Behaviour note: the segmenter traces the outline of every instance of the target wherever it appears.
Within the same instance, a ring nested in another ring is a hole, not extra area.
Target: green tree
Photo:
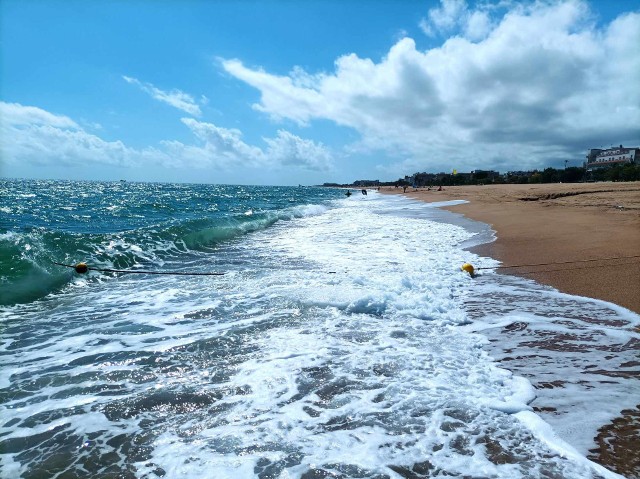
[[[560,176],[559,171],[551,167],[544,169],[542,173],[541,174],[541,182],[544,183],[552,183],[559,182],[560,180]]]
[[[531,175],[529,179],[529,183],[535,183],[533,184],[541,183],[542,181],[542,175],[538,172],[537,172],[532,175]]]
[[[578,167],[569,167],[564,170],[560,171],[560,180],[565,183],[573,183],[583,181],[584,177],[585,169]]]

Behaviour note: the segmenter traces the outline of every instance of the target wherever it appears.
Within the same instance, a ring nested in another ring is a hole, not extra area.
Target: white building
[[[636,147],[632,148],[620,146],[619,147],[604,149],[591,149],[587,157],[587,169],[630,163],[636,163],[637,159],[640,158],[640,148]]]

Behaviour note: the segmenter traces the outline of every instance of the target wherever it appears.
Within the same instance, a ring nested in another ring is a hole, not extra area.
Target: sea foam
[[[355,477],[437,477],[441,475],[506,478],[545,477],[581,478],[617,476],[585,459],[585,436],[574,437],[533,411],[543,392],[539,376],[561,364],[579,368],[578,358],[548,352],[548,364],[535,366],[528,360],[508,361],[507,356],[525,356],[537,346],[526,343],[526,334],[567,333],[563,328],[581,327],[586,342],[597,330],[586,318],[614,321],[599,338],[617,345],[629,338],[628,324],[637,317],[601,303],[570,297],[530,282],[489,272],[473,279],[459,269],[464,261],[487,267],[498,264],[463,249],[485,232],[447,223],[441,212],[406,199],[386,197],[372,193],[299,209],[291,218],[217,244],[213,251],[191,251],[188,264],[192,271],[223,270],[225,276],[191,277],[114,276],[102,281],[83,279],[41,301],[12,307],[4,313],[1,440],[3,469],[34,475],[61,466],[79,471],[126,472],[139,477]],[[619,394],[604,416],[625,404],[622,392],[638,385],[619,380]],[[568,396],[559,388],[544,398],[557,405]],[[165,258],[165,268],[178,270],[183,258]]]

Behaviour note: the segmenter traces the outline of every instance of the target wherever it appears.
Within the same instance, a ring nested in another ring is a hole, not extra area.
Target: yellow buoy
[[[461,266],[461,270],[465,271],[470,274],[470,276],[474,277],[474,267],[470,263],[466,263]]]
[[[80,262],[82,263],[77,263],[74,268],[77,273],[82,274],[87,273],[88,269],[88,267],[86,263]]]

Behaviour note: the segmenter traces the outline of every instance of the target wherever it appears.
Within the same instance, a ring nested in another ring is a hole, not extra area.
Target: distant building
[[[440,184],[445,179],[451,177],[451,174],[442,172],[440,173],[429,173],[423,172],[421,173],[416,173],[411,176],[405,176],[405,180],[410,184],[415,187],[419,187],[430,186],[436,184]],[[461,176],[465,174],[458,173],[458,176]]]
[[[526,170],[519,170],[515,171],[508,171],[505,175],[508,177],[528,177],[532,175],[534,171]]]
[[[636,147],[631,148],[620,145],[619,147],[604,149],[590,149],[587,158],[586,168],[589,169],[631,163],[636,163],[636,161],[640,156],[640,148]]]
[[[469,181],[473,179],[473,173],[457,172],[452,176],[454,176],[458,179],[461,179],[465,181]]]
[[[424,173],[416,173],[410,177],[405,177],[409,182],[409,183],[415,187],[419,187],[431,185],[437,182],[439,178],[439,175],[431,173],[427,173],[423,172]]]

